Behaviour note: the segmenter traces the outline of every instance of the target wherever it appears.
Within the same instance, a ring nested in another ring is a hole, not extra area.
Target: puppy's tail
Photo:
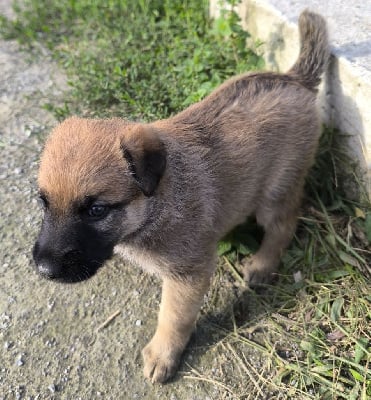
[[[310,90],[316,90],[321,80],[321,75],[326,69],[329,58],[329,47],[327,26],[325,20],[319,15],[308,10],[306,10],[299,16],[300,50],[299,57],[288,73],[293,76],[303,85]]]

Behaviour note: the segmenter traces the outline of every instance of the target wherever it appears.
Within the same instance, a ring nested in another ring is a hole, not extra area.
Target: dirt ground
[[[31,249],[42,216],[37,201],[36,175],[38,159],[42,145],[42,134],[55,124],[55,119],[41,107],[46,102],[57,102],[65,86],[65,78],[45,53],[31,62],[27,54],[20,51],[17,44],[11,41],[0,41],[0,296],[0,400],[21,399],[132,399],[215,399],[228,398],[227,392],[215,384],[196,380],[193,368],[200,372],[214,370],[215,356],[210,343],[216,338],[208,324],[201,322],[180,367],[180,371],[172,382],[163,386],[153,386],[143,378],[141,350],[154,331],[160,296],[160,282],[155,278],[146,276],[139,270],[123,264],[119,259],[112,260],[90,281],[76,285],[58,285],[41,279],[33,269]],[[0,12],[9,12],[9,2],[1,0]],[[103,325],[112,315],[116,315],[109,324]]]

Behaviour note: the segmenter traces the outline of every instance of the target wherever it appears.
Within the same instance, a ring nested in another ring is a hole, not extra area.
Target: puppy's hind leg
[[[283,251],[288,247],[295,232],[297,220],[298,208],[296,200],[294,205],[291,201],[291,207],[287,208],[287,203],[283,202],[275,205],[271,204],[270,207],[263,206],[258,211],[256,215],[258,224],[263,226],[265,232],[262,243],[257,253],[245,261],[243,273],[245,282],[252,287],[264,283],[268,283],[272,278],[279,265]]]
[[[143,350],[144,366],[144,375],[154,383],[157,382],[161,383],[173,376],[177,369],[182,354],[188,342],[194,327],[196,319],[206,293],[210,284],[210,275],[207,271],[186,280],[177,280],[165,278],[163,284],[161,302],[157,329],[152,339]]]

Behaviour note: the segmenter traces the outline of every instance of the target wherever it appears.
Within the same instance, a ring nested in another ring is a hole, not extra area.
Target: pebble
[[[142,325],[142,321],[140,320],[136,320],[135,325],[137,326],[141,326]]]
[[[297,283],[302,281],[303,279],[303,277],[301,271],[298,271],[293,274],[294,282]]]
[[[52,384],[48,386],[48,390],[52,393],[55,393],[56,391],[56,386],[53,384]]]
[[[18,357],[16,361],[16,366],[17,366],[19,367],[24,365],[24,361],[22,357],[22,355],[18,356]]]

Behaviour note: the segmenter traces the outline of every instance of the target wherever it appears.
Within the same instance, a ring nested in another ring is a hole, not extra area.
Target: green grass
[[[341,144],[345,140],[336,130],[325,128],[316,161],[307,180],[307,188],[296,237],[284,257],[278,282],[257,292],[240,288],[240,267],[244,257],[256,250],[262,232],[252,222],[234,231],[219,246],[220,264],[199,326],[218,338],[206,350],[213,355],[216,372],[206,368],[201,374],[195,364],[186,371],[185,378],[219,386],[225,393],[225,398],[246,399],[270,398],[281,399],[366,399],[371,397],[371,296],[369,279],[371,275],[371,207],[357,178],[356,169],[349,160]],[[26,49],[37,52],[38,42],[47,47],[69,76],[70,87],[63,106],[45,105],[61,119],[75,112],[87,116],[118,116],[147,120],[167,117],[204,96],[228,77],[243,71],[263,68],[263,62],[254,49],[247,49],[245,45],[248,34],[239,27],[237,14],[225,12],[215,23],[207,17],[208,1],[187,1],[49,0],[25,0],[22,7],[16,6],[16,21],[0,20],[0,30],[5,37],[18,39]],[[345,196],[344,171],[350,176],[361,200],[352,200]],[[211,318],[221,310],[223,317]]]
[[[113,114],[142,119],[163,118],[198,100],[234,73],[263,66],[261,57],[245,47],[246,34],[236,23],[236,14],[230,14],[213,24],[207,16],[208,1],[143,0],[139,1],[93,1],[88,0],[70,1],[47,1],[25,0],[23,7],[17,6],[19,19],[11,23],[4,20],[1,29],[8,38],[17,37],[24,45],[31,46],[37,41],[48,47],[66,70],[73,90],[64,107],[54,111],[62,118],[72,112],[101,116]]]

